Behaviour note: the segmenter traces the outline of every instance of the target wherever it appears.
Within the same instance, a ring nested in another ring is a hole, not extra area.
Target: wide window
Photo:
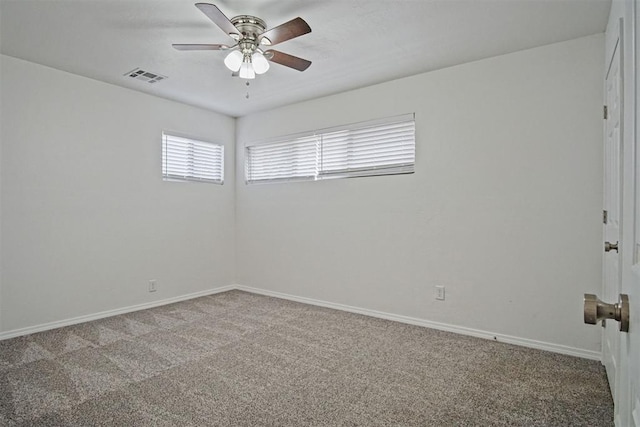
[[[224,180],[224,147],[223,145],[162,133],[162,171],[164,180],[195,181],[222,184]]]
[[[247,146],[245,153],[246,180],[250,183],[257,182],[288,180],[312,180],[392,174],[414,173],[415,159],[415,121],[413,113],[388,118],[284,137],[262,143]]]

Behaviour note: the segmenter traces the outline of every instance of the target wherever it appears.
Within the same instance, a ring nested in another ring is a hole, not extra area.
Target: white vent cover
[[[126,76],[149,83],[155,83],[168,78],[169,77],[158,74],[146,71],[139,68],[136,68],[123,75]]]

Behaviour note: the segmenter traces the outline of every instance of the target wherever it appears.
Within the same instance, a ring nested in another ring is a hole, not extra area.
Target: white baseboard
[[[0,340],[7,339],[30,334],[43,331],[95,320],[103,318],[156,307],[186,300],[236,289],[237,287],[232,285],[207,290],[165,299],[101,312],[43,324],[22,328],[0,333]]]
[[[0,333],[0,340],[7,339],[43,331],[127,313],[182,301],[237,289],[248,292],[263,295],[354,313],[450,332],[511,344],[594,360],[601,361],[601,356],[599,352],[517,337],[421,319],[325,301],[240,285],[230,285],[171,298],[121,308],[23,328]]]
[[[506,335],[480,330],[421,319],[362,308],[303,297],[267,290],[249,287],[241,285],[235,285],[236,289],[252,293],[269,296],[329,308],[405,323],[465,335],[531,348],[588,359],[601,361],[601,353],[599,352],[540,341]]]

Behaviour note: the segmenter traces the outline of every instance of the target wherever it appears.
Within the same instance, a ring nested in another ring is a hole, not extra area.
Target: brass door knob
[[[615,243],[605,242],[604,245],[605,252],[609,252],[613,250],[615,250],[617,253],[618,251],[618,242]]]
[[[620,331],[625,332],[629,332],[629,302],[628,295],[624,294],[620,294],[620,302],[613,304],[607,304],[598,299],[596,295],[592,294],[584,294],[584,323],[589,324],[596,324],[603,319],[613,319],[620,322]]]

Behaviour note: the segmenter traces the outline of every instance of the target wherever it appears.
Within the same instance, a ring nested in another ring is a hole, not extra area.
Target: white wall
[[[458,66],[243,117],[237,124],[237,279],[241,285],[550,343],[590,351],[600,351],[600,329],[582,324],[582,294],[601,290],[602,130],[603,35],[596,35]],[[413,175],[362,178],[313,182],[248,185],[243,184],[243,151],[245,144],[271,137],[403,113],[416,112],[417,164]],[[434,301],[434,285],[446,285],[446,301]]]
[[[1,332],[229,285],[234,282],[234,159],[235,120],[229,117],[88,79],[6,56],[1,56],[2,145],[1,174],[2,284],[1,305]],[[226,181],[223,186],[202,184],[163,182],[161,176],[161,133],[165,129],[226,145]],[[158,279],[158,292],[148,293],[148,279]]]
[[[600,329],[582,325],[582,292],[598,293],[601,287],[601,128],[603,36],[593,36],[454,67],[244,117],[237,121],[237,172],[234,168],[234,120],[228,117],[7,57],[1,56],[0,230],[2,234],[0,277],[0,332],[201,291],[233,283],[591,351],[599,351]],[[417,123],[417,163],[414,175],[246,186],[243,181],[243,144],[280,135],[415,111]],[[160,131],[170,130],[226,144],[226,185],[163,183],[160,176]],[[447,286],[447,301],[434,301],[434,285]],[[159,289],[154,295],[147,292],[148,279],[158,279]]]

